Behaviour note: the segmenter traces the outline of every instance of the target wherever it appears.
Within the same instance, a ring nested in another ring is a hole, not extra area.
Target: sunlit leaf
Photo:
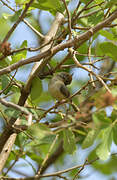
[[[115,41],[117,40],[117,36],[116,38],[114,34],[111,34],[113,33],[106,30],[100,30],[99,33],[103,36],[110,40]]]
[[[97,135],[97,130],[92,130],[90,131],[89,131],[86,137],[83,142],[82,147],[84,149],[89,147],[93,144],[95,139]]]
[[[92,117],[94,122],[96,125],[96,126],[100,126],[100,125],[104,126],[108,126],[112,121],[111,120],[108,116],[107,118],[106,112],[103,110],[101,110],[101,111],[93,113]]]
[[[29,127],[29,129],[27,130],[31,135],[37,139],[41,139],[44,138],[44,137],[49,135],[52,134],[50,129],[45,125],[40,123],[41,124],[37,124],[37,123]]]
[[[12,22],[17,21],[20,15],[21,15],[22,9],[19,10],[13,14],[13,17],[12,15],[10,19],[11,21]]]
[[[11,64],[15,63],[21,60],[26,58],[27,52],[27,50],[22,50],[22,51],[12,56],[12,60]],[[21,48],[27,47],[27,40],[24,40],[20,47]]]
[[[103,12],[100,11],[99,13],[95,14],[92,15],[88,17],[88,22],[95,25],[101,21],[104,15]]]
[[[15,2],[17,5],[24,4],[29,2],[29,0],[15,0]]]
[[[93,0],[97,3],[96,4],[102,3],[104,1],[102,0]]]
[[[75,137],[73,133],[70,129],[65,129],[63,132],[63,139],[64,143],[63,144],[64,150],[70,154],[73,154],[75,152],[76,148]]]
[[[2,75],[1,77],[2,89],[3,91],[6,87],[7,88],[4,92],[4,94],[6,94],[10,91],[11,87],[11,84],[9,87],[10,79],[7,75]]]
[[[11,18],[11,14],[5,13],[4,14],[3,12],[2,16],[6,21],[10,16]]]
[[[3,38],[7,33],[10,27],[6,19],[2,18],[0,18],[0,38],[3,39]]]
[[[97,156],[102,160],[104,160],[108,159],[108,158],[110,154],[110,150],[112,142],[112,126],[111,126],[109,127],[108,127],[102,130],[101,131],[99,135],[101,137],[100,140],[101,142],[99,146],[96,151]]]
[[[38,3],[33,3],[32,6],[33,7],[40,9],[49,11],[55,15],[55,14],[57,11],[62,12],[63,12],[64,8],[64,7],[61,2],[62,1],[56,0],[57,1],[49,0],[43,0],[45,1],[41,0],[38,0]]]
[[[105,8],[109,8],[113,6],[113,5],[117,5],[117,2],[114,0],[109,0],[106,5]]]
[[[102,53],[102,55],[106,55],[110,57],[115,61],[117,61],[117,52],[116,54],[117,50],[117,46],[111,42],[104,42],[100,44],[100,49]]]

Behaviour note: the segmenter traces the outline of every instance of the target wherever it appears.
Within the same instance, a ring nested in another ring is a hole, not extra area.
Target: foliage
[[[72,9],[73,1],[65,0],[36,0],[32,1],[26,0],[15,0],[13,3],[1,1],[0,6],[1,11],[0,18],[0,104],[0,120],[4,127],[0,129],[1,137],[0,141],[2,145],[2,138],[6,132],[9,137],[15,132],[17,136],[6,162],[1,173],[2,178],[14,176],[15,167],[18,170],[16,178],[22,175],[21,167],[26,166],[24,171],[25,177],[33,176],[41,174],[43,176],[45,172],[51,165],[55,170],[68,168],[68,162],[71,167],[80,163],[80,154],[77,158],[78,151],[85,157],[84,150],[87,155],[86,160],[82,159],[82,166],[75,167],[72,169],[68,169],[67,178],[75,179],[75,177],[84,178],[84,174],[80,174],[87,164],[93,167],[93,171],[97,171],[101,174],[107,175],[108,177],[117,171],[116,165],[117,161],[116,151],[114,155],[112,145],[117,145],[117,65],[117,47],[116,43],[117,39],[117,2],[113,0],[96,0],[92,1],[88,0],[82,0],[78,1]],[[62,71],[73,73],[73,80],[69,87],[69,91],[75,96],[71,99],[79,109],[79,112],[74,112],[72,106],[67,102],[58,102],[53,106],[54,101],[48,92],[47,85],[52,74]],[[30,36],[35,42],[35,46],[32,47],[30,41],[24,32],[25,26],[29,28],[27,32],[31,29]],[[47,13],[47,23],[50,29],[47,35],[44,34],[45,24],[43,17]],[[24,25],[19,28],[24,40],[20,40],[20,34],[14,32],[20,22]],[[32,66],[32,63],[38,64],[38,74]],[[61,178],[63,173],[58,173],[54,179]],[[20,120],[20,124],[14,124],[16,119]],[[61,19],[56,19],[59,15],[65,19]],[[103,23],[108,19],[109,23],[105,24]],[[31,167],[31,172],[25,172]],[[116,17],[110,20],[113,14]],[[14,45],[12,38],[16,39]],[[23,18],[21,14],[26,13]],[[54,18],[56,23],[52,22]]]

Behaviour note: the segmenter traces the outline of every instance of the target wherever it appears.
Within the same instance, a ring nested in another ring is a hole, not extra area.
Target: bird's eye
[[[64,85],[67,85],[71,83],[71,80],[69,79],[65,79],[64,83],[66,84]]]

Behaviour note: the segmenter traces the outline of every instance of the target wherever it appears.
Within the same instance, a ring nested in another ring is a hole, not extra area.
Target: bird
[[[53,76],[50,81],[48,85],[48,90],[51,96],[57,100],[60,101],[64,100],[70,97],[70,93],[67,87],[67,85],[71,84],[72,80],[72,74],[70,74],[66,72],[60,72],[58,73],[53,75]],[[69,99],[69,102],[72,106],[75,112],[79,111],[78,107],[73,103],[71,99]]]

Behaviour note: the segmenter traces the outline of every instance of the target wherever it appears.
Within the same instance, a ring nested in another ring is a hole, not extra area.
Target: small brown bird
[[[72,75],[68,74],[70,73],[65,72],[61,72],[53,76],[49,83],[48,88],[49,91],[52,97],[53,97],[59,101],[64,100],[62,99],[66,99],[70,97],[70,93],[67,87],[67,85],[71,84],[72,80]],[[69,101],[73,108],[76,112],[79,111],[79,110],[76,105],[71,101],[73,100],[69,100]]]

